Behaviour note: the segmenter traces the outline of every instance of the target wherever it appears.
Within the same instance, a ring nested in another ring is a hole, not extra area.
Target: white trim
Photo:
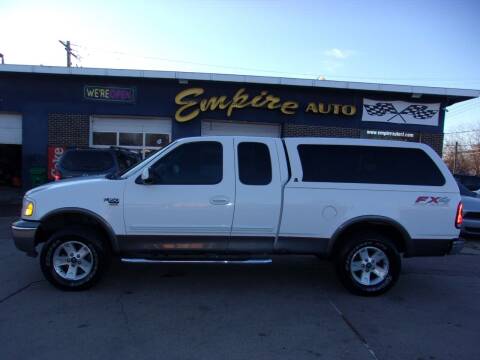
[[[229,82],[286,85],[325,88],[331,88],[388,92],[412,94],[421,94],[462,97],[466,99],[480,97],[480,90],[417,86],[371,83],[344,81],[322,80],[289,78],[246,75],[222,74],[166,71],[142,70],[117,69],[95,68],[71,68],[55,66],[23,65],[0,65],[0,72],[32,73],[41,74],[54,74],[88,76],[124,77],[137,78],[175,79],[190,80],[199,80]]]

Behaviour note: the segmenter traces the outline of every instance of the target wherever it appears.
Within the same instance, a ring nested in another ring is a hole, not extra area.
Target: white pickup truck
[[[363,295],[375,295],[385,292],[397,281],[401,266],[401,257],[445,255],[458,252],[464,246],[458,232],[463,218],[459,190],[453,177],[438,155],[428,146],[416,143],[356,139],[229,137],[193,137],[176,141],[134,167],[114,176],[71,179],[48,184],[31,190],[25,195],[21,219],[11,225],[16,248],[36,257],[36,246],[43,243],[40,259],[42,271],[50,282],[61,289],[75,290],[88,288],[98,281],[113,255],[130,262],[200,261],[268,262],[273,254],[311,254],[334,260],[341,281],[352,292]]]

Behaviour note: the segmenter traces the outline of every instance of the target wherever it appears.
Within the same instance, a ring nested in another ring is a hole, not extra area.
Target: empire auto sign
[[[295,115],[299,110],[300,106],[299,102],[290,100],[283,100],[278,96],[271,94],[267,91],[261,91],[255,94],[251,94],[247,93],[245,88],[240,88],[230,97],[225,95],[217,96],[204,96],[205,92],[204,88],[188,88],[178,93],[175,98],[175,102],[178,106],[175,115],[176,122],[188,122],[198,117],[200,113],[212,111],[224,111],[227,117],[231,117],[234,112],[240,109],[251,108],[265,109],[279,112],[286,115]],[[330,114],[337,115],[352,116],[357,113],[357,109],[355,105],[349,104],[337,104],[318,102],[309,102],[303,109],[304,113],[321,114]]]

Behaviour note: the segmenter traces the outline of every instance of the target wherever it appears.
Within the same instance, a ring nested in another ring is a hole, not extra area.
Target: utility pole
[[[453,171],[452,171],[454,175],[456,172],[457,161],[458,151],[458,143],[456,140],[455,145],[455,147],[453,163]]]
[[[72,50],[70,41],[66,41],[66,42],[59,40],[59,41],[64,47],[66,51],[67,55],[67,67],[71,67],[72,65],[71,58],[72,56],[78,59],[78,57]]]

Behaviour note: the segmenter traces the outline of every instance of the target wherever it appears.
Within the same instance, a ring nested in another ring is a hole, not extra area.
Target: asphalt
[[[39,359],[66,358],[97,359],[396,359],[432,360],[443,359],[480,359],[480,317],[480,247],[474,243],[463,254],[449,257],[405,259],[400,281],[389,293],[377,298],[362,298],[347,293],[337,281],[330,264],[310,257],[275,258],[272,265],[139,265],[115,263],[98,286],[86,292],[72,293],[58,291],[44,280],[39,270],[38,259],[29,258],[15,249],[8,228],[12,218],[0,216],[0,359]]]

